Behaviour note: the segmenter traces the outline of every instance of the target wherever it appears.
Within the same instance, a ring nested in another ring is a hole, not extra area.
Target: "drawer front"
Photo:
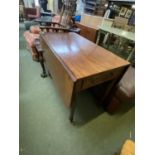
[[[82,91],[84,89],[88,89],[86,88],[92,87],[94,86],[105,82],[111,80],[118,78],[121,74],[123,70],[122,68],[120,69],[113,70],[105,73],[103,73],[96,75],[83,79],[82,85],[81,87]]]

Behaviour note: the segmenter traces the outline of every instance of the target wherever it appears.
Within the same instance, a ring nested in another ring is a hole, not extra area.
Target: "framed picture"
[[[125,18],[130,18],[132,14],[132,10],[128,9],[125,15]]]
[[[125,16],[126,12],[127,12],[127,8],[125,7],[121,7],[121,9],[119,15],[120,16]]]

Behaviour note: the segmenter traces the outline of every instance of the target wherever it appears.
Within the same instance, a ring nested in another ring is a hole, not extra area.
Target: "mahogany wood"
[[[80,34],[82,36],[95,43],[96,41],[98,30],[98,29],[91,27],[88,26],[80,23],[76,22],[76,26],[81,29]]]
[[[43,56],[45,60],[46,65],[49,71],[53,78],[53,79],[57,86],[64,102],[67,106],[76,108],[73,105],[75,96],[78,92],[83,90],[97,85],[102,83],[106,81],[112,80],[116,81],[117,78],[119,78],[129,65],[129,62],[117,56],[105,49],[97,45],[90,41],[75,33],[69,32],[55,33],[57,32],[48,32],[50,33],[41,34],[41,44],[44,51]],[[70,118],[73,119],[73,113]],[[112,84],[109,88],[112,89]],[[104,97],[105,97],[109,94],[107,93]],[[72,110],[72,114],[73,112],[75,110]]]

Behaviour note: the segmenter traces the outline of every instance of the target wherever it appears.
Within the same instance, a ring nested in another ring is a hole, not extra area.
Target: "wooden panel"
[[[44,53],[43,54],[45,61],[47,67],[56,85],[65,104],[65,105],[70,106],[70,105],[72,101],[73,87],[74,87],[73,84],[74,84],[72,80],[67,71],[58,59],[54,54],[48,47],[44,41],[45,40],[41,40],[41,44],[43,49],[44,49]]]
[[[95,16],[86,14],[82,14],[81,17],[80,25],[81,24],[82,24],[90,27],[96,29],[98,29],[98,25],[99,27],[102,23],[103,19],[103,17]]]
[[[87,26],[80,23],[76,23],[76,26],[81,29],[80,34],[82,36],[91,41],[95,43],[96,41],[97,31],[98,30]]]
[[[83,83],[81,87],[82,87],[81,90],[89,88],[96,85],[100,84],[104,82],[118,78],[121,74],[123,72],[124,68],[119,68],[117,69],[116,69],[109,71],[98,74],[91,77],[85,78],[83,81]]]

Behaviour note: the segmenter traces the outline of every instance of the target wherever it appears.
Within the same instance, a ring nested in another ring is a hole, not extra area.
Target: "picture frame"
[[[119,15],[120,16],[125,16],[126,12],[127,12],[127,8],[125,7],[121,7],[121,9]]]
[[[126,11],[125,18],[130,18],[132,14],[132,10],[130,9],[129,9]]]

